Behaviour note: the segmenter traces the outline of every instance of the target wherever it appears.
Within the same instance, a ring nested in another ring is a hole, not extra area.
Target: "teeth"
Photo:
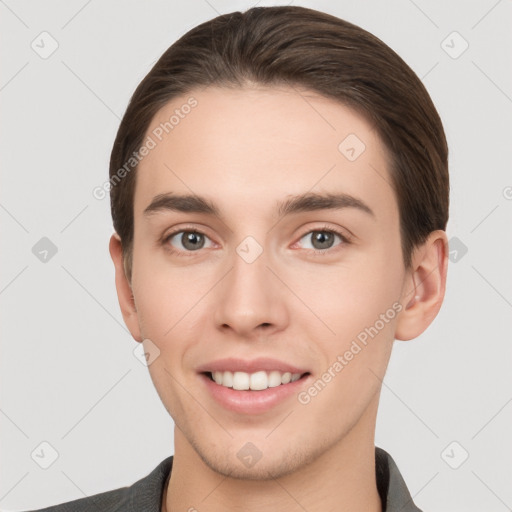
[[[292,374],[289,372],[282,373],[278,371],[259,371],[251,374],[244,372],[216,371],[211,374],[213,379],[217,384],[237,390],[263,390],[272,387],[276,387],[282,384],[286,384],[294,382],[300,378],[301,374]]]
[[[281,385],[281,373],[277,371],[271,371],[268,375],[268,386],[271,387],[276,387],[280,385]]]
[[[262,390],[268,388],[268,377],[265,371],[260,371],[250,375],[249,382],[249,386],[251,390]],[[246,375],[248,374],[243,374]]]
[[[215,372],[221,375],[222,382],[222,386],[223,385],[227,387],[233,387],[233,374],[230,372]]]
[[[238,390],[248,390],[250,387],[250,378],[249,374],[242,372],[234,372],[233,377],[233,389]]]

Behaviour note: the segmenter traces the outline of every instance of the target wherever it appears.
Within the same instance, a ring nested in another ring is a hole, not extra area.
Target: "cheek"
[[[394,320],[396,311],[392,309],[400,298],[403,276],[402,264],[399,258],[383,257],[383,252],[375,251],[375,253],[358,254],[342,265],[327,267],[317,266],[315,270],[294,269],[289,275],[291,286],[303,300],[304,304],[309,311],[306,315],[295,316],[311,334],[311,327],[326,340],[331,339],[330,346],[341,347],[356,336],[365,328],[374,325],[381,315],[389,311],[386,319]],[[382,331],[388,332],[394,323],[390,321]]]
[[[357,273],[355,267],[340,270],[317,281],[315,286],[301,291],[308,297],[310,309],[317,312],[323,323],[311,321],[311,317],[300,319],[300,331],[308,333],[309,340],[315,340],[317,353],[320,359],[317,366],[317,381],[301,396],[320,411],[328,410],[335,424],[359,418],[372,399],[379,391],[392,350],[396,320],[401,307],[399,303],[401,268],[400,263],[378,261],[373,265],[361,265]]]
[[[192,312],[211,287],[211,270],[200,266],[172,266],[160,251],[151,252],[142,250],[134,254],[136,258],[133,270],[133,289],[139,322],[144,336],[161,340],[162,343],[171,338],[176,330],[183,329],[192,318]]]

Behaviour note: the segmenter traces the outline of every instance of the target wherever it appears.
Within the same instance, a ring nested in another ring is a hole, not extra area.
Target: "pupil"
[[[204,240],[201,234],[192,232],[182,234],[182,243],[185,248],[192,250],[196,250],[202,247]]]
[[[328,248],[332,245],[333,237],[333,233],[331,233],[323,231],[318,231],[314,233],[314,242],[316,242],[320,245],[319,247],[314,243],[313,244],[315,248],[319,249],[323,249]]]

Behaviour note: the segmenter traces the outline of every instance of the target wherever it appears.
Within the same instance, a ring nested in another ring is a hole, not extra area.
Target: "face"
[[[285,475],[352,441],[372,439],[380,389],[394,339],[395,327],[403,301],[405,277],[400,241],[398,207],[390,182],[387,153],[376,132],[363,118],[345,106],[303,89],[250,87],[239,89],[208,88],[172,101],[156,115],[147,133],[157,143],[139,164],[134,204],[134,233],[132,286],[137,322],[130,327],[135,339],[143,339],[149,353],[159,354],[148,368],[162,401],[176,423],[176,451],[194,452],[211,470],[234,477],[260,479]],[[168,134],[161,130],[177,109],[181,114]],[[194,108],[182,108],[193,96]]]

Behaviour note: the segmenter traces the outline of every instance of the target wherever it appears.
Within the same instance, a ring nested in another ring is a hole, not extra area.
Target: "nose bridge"
[[[269,257],[268,251],[252,236],[247,236],[235,249],[235,253],[232,260],[233,269],[229,281],[228,292],[231,297],[225,297],[229,300],[235,301],[242,313],[245,309],[245,314],[255,316],[257,312],[261,315],[265,309],[265,304],[269,302],[270,297],[267,295],[269,290],[268,286],[268,277],[269,271],[267,268]]]
[[[246,236],[235,249],[231,259],[231,270],[226,276],[224,282],[220,288],[216,311],[216,319],[217,325],[229,326],[240,334],[246,335],[262,324],[268,324],[281,327],[286,317],[284,306],[274,282],[272,273],[267,267],[270,263],[270,254],[254,236]]]

